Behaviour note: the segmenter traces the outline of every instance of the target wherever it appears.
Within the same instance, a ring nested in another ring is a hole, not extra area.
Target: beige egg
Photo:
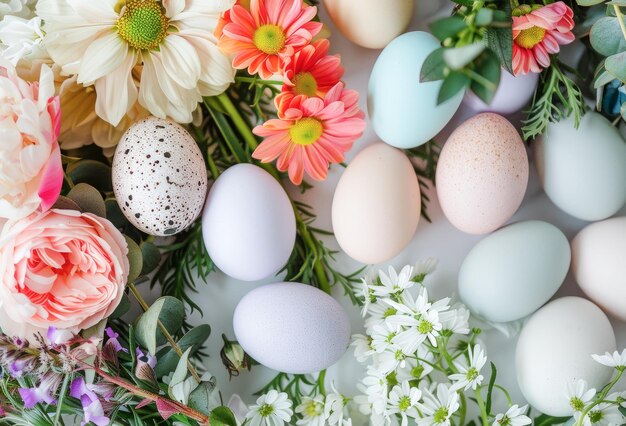
[[[442,150],[437,168],[436,183],[438,197],[444,214],[455,227],[470,234],[483,234],[496,230],[508,221],[518,209],[526,192],[529,174],[528,156],[524,145],[515,127],[505,117],[492,113],[481,113],[464,122],[451,134]]]
[[[332,219],[335,236],[342,249],[352,258],[363,263],[374,264],[386,261],[400,253],[410,242],[417,228],[421,205],[419,184],[411,162],[403,152],[383,143],[376,143],[361,151],[347,167],[338,184],[334,195],[332,209]]]
[[[373,49],[382,49],[392,40],[406,30],[413,15],[414,0],[324,0],[325,7],[330,17],[337,28],[347,39],[360,46]]]

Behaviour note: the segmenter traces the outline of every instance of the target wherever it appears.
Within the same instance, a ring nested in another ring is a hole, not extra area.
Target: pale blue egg
[[[368,111],[374,130],[383,141],[393,146],[404,149],[412,148],[424,144],[442,130],[456,112],[463,98],[464,90],[442,104],[437,106],[437,97],[443,81],[420,82],[420,74],[423,63],[430,53],[437,49],[440,45],[436,38],[425,32],[417,31],[404,34],[393,40],[381,53],[375,64],[370,77],[368,92]]]

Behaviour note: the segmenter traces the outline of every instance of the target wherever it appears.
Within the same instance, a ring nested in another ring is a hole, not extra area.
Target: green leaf
[[[422,65],[420,75],[420,81],[424,82],[441,80],[445,77],[444,72],[445,68],[445,64],[443,58],[444,48],[438,48],[429,55],[425,60]]]
[[[103,218],[106,218],[106,209],[104,201],[99,191],[91,185],[84,183],[79,183],[70,190],[67,197],[76,203],[80,207],[83,212],[91,213]]]
[[[589,37],[592,47],[599,53],[604,56],[610,56],[621,52],[626,51],[626,41],[622,33],[618,19],[614,17],[602,17],[595,22],[591,29]]]
[[[474,23],[477,26],[486,26],[492,23],[494,18],[494,13],[493,9],[487,8],[482,8],[478,10]]]
[[[142,253],[139,247],[134,240],[127,236],[125,236],[126,241],[128,246],[128,252],[127,256],[130,264],[130,268],[128,278],[128,283],[133,283],[141,273],[143,265],[143,258]]]
[[[161,254],[158,248],[153,244],[149,242],[141,242],[140,248],[142,253],[143,261],[143,267],[141,271],[141,275],[146,275],[153,271],[153,270],[157,268],[161,260]]]
[[[183,382],[187,378],[188,370],[188,364],[187,366],[189,356],[191,349],[187,349],[183,354],[178,363],[170,382],[168,386],[170,390],[178,384]]]
[[[446,77],[443,82],[440,89],[438,94],[437,105],[439,105],[445,102],[464,90],[469,85],[470,81],[469,77],[462,73],[457,71],[451,71]]]
[[[128,312],[130,308],[130,302],[129,298],[127,294],[124,294],[121,299],[119,304],[110,316],[109,318],[111,319],[115,319],[119,318]]]
[[[511,74],[513,74],[512,59],[512,44],[513,46],[512,32],[511,28],[487,28],[485,39],[487,43],[487,47],[495,53],[500,63],[501,67],[507,70]]]
[[[210,416],[210,422],[212,426],[238,426],[234,415],[228,407],[222,406],[211,411]]]
[[[465,46],[445,49],[443,53],[443,60],[452,70],[458,70],[463,68],[475,59],[485,50],[486,46],[483,42],[477,42]]]
[[[91,160],[82,160],[71,164],[67,167],[66,172],[69,176],[74,184],[86,183],[94,187],[103,192],[112,192],[111,168],[107,165],[99,161]]]
[[[564,424],[572,418],[570,417],[555,417],[543,414],[534,419],[533,426],[548,426]]]
[[[488,105],[490,104],[500,81],[501,73],[501,64],[493,51],[489,50],[483,55],[476,60],[476,73],[481,76],[486,80],[491,83],[492,87],[487,86],[481,82],[473,80],[469,88],[484,102]]]
[[[74,210],[80,211],[81,209],[79,205],[77,203],[70,199],[64,196],[59,196],[59,197],[56,201],[52,207],[53,209]]]
[[[610,82],[616,79],[617,77],[613,75],[613,74],[609,72],[602,66],[597,73],[594,79],[593,83],[593,87],[597,89],[601,88]]]
[[[211,332],[210,325],[204,324],[194,328],[185,334],[177,343],[177,344],[182,351],[186,351],[187,349],[191,349],[190,355],[194,355],[199,350],[209,337]],[[157,358],[159,361],[155,368],[155,372],[158,378],[164,376],[174,370],[180,358],[174,349],[169,347],[165,347],[157,352]]]
[[[159,320],[170,334],[175,333],[180,330],[185,314],[184,305],[180,300],[170,296],[166,296],[158,299],[150,306],[148,310],[141,315],[136,324],[136,338],[140,345],[147,349],[152,355],[156,354],[156,347],[166,342],[165,337],[159,328],[158,324]]]
[[[432,34],[441,41],[443,42],[444,40],[457,34],[461,31],[467,28],[467,24],[465,23],[464,19],[458,16],[451,16],[445,18],[439,19],[431,23],[429,26]]]
[[[489,382],[486,400],[486,410],[489,415],[491,413],[492,399],[492,395],[497,375],[497,370],[495,364],[492,362],[490,362],[491,368],[491,374]]]
[[[188,406],[205,414],[209,415],[211,411],[211,406],[219,405],[219,391],[216,386],[216,380],[213,376],[210,381],[202,381],[196,389],[192,391],[189,397]]]
[[[117,228],[124,228],[130,225],[128,221],[122,212],[115,198],[110,198],[105,200],[106,214],[107,219]]]
[[[626,51],[610,56],[605,60],[605,67],[607,71],[614,75],[623,82],[626,82]]]
[[[577,4],[581,6],[591,6],[602,3],[606,0],[576,0]]]

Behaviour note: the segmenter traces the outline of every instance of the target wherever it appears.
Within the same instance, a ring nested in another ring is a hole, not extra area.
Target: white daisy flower
[[[324,398],[322,395],[318,395],[313,398],[307,396],[303,397],[302,402],[295,408],[295,412],[303,417],[296,422],[297,425],[312,426],[324,426],[327,418],[324,403]]]
[[[594,354],[592,357],[595,361],[603,365],[614,368],[618,370],[622,370],[626,369],[626,349],[621,352],[615,351],[611,354],[612,353],[607,352],[603,355]]]
[[[452,306],[452,309],[442,312],[439,314],[442,325],[442,331],[448,331],[454,334],[461,334],[465,335],[470,333],[469,321],[470,315],[470,311],[463,305],[459,303]]]
[[[418,405],[420,411],[423,417],[416,420],[418,426],[427,426],[438,425],[451,426],[450,418],[459,408],[459,396],[457,392],[450,389],[444,384],[438,384],[436,390],[436,396],[425,388],[422,390],[423,398],[423,402]]]
[[[585,380],[580,379],[575,382],[568,383],[567,399],[568,397],[569,404],[572,409],[572,413],[576,414],[576,413],[580,414],[589,403],[591,403],[596,393],[595,388],[587,389],[587,384]]]
[[[325,416],[329,425],[333,426],[336,425],[340,426],[344,425],[345,420],[347,399],[343,395],[338,392],[333,383],[331,383],[332,392],[327,394],[325,401]],[[347,420],[352,420],[348,418]]]
[[[607,403],[600,403],[592,408],[584,417],[581,422],[585,426],[618,426],[624,424],[624,416],[620,413],[618,405]],[[577,422],[580,422],[580,417],[582,413],[576,413],[579,415],[574,417]]]
[[[38,0],[37,13],[44,21],[44,44],[54,62],[61,66],[64,73],[77,76],[78,83],[88,86],[94,85],[97,95],[96,114],[116,126],[137,101],[153,115],[163,118],[168,116],[179,122],[192,122],[192,113],[203,96],[217,95],[223,92],[233,80],[234,74],[230,59],[218,49],[214,32],[222,12],[232,7],[234,0],[189,1],[181,0],[109,0],[87,1],[59,0]],[[136,65],[142,65],[138,86],[132,73]]]
[[[394,371],[398,368],[405,368],[407,359],[407,355],[398,347],[394,345],[390,347],[384,352],[378,355],[377,359],[378,361],[378,370],[383,374],[389,374]]]
[[[435,361],[433,353],[423,346],[419,346],[417,352],[417,356],[419,360],[411,357],[406,359],[405,366],[397,370],[397,379],[400,383],[405,380],[421,380],[433,371],[433,367],[431,366]]]
[[[415,282],[423,283],[425,277],[429,275],[435,271],[438,264],[438,259],[434,258],[426,258],[428,259],[417,261],[414,267],[414,272],[413,270],[414,275],[412,279]]]
[[[408,426],[408,417],[414,418],[414,419],[418,417],[417,405],[421,397],[421,391],[417,388],[411,387],[409,381],[404,381],[401,385],[397,385],[393,387],[390,393],[386,413],[389,416],[397,414],[401,415],[401,426]]]
[[[454,382],[451,387],[452,390],[466,390],[471,389],[475,390],[482,382],[484,378],[480,373],[481,370],[487,360],[484,350],[477,344],[473,348],[469,345],[467,350],[468,360],[464,356],[459,360],[455,361],[454,365],[459,372],[455,374],[450,375],[449,379]]]
[[[34,11],[33,13],[34,5],[37,0],[0,0],[0,20],[3,19],[7,16],[16,16],[27,19],[30,19],[34,17]]]
[[[399,295],[416,284],[411,279],[413,275],[413,267],[406,265],[408,266],[403,267],[399,274],[395,270],[393,267],[389,266],[388,270],[388,274],[386,274],[381,270],[379,273],[379,279],[380,285],[376,285],[371,287],[375,296],[380,297],[386,297],[394,295]]]
[[[371,404],[372,412],[382,414],[387,405],[388,391],[389,387],[386,373],[382,373],[379,369],[369,366],[367,370],[367,375],[358,386],[359,390],[363,392],[367,397],[368,402]]]
[[[256,404],[251,406],[246,418],[250,426],[280,426],[290,422],[293,413],[292,408],[292,402],[288,399],[288,395],[283,392],[280,393],[275,390],[271,390],[266,394],[261,396],[257,399]]]
[[[352,336],[352,341],[350,345],[354,347],[354,355],[358,362],[362,363],[367,361],[367,360],[375,351],[372,346],[372,341],[371,337],[364,335],[360,334],[356,334]]]
[[[42,44],[44,35],[41,28],[42,22],[41,17],[35,17],[27,19],[11,15],[7,15],[0,23],[0,51],[3,57],[10,61],[15,67],[22,58],[32,61],[46,59],[48,55]]]
[[[387,301],[391,299],[380,299],[375,303],[371,304],[368,311],[369,315],[365,322],[365,327],[370,335],[373,327],[377,325],[384,324],[387,317],[397,314],[397,310],[389,305]]]
[[[356,291],[357,295],[363,300],[363,305],[361,313],[363,317],[365,317],[371,304],[374,297],[371,291],[370,286],[366,278],[362,278],[360,285]]]
[[[494,422],[492,426],[522,426],[531,424],[532,420],[524,414],[527,410],[527,405],[520,407],[516,404],[510,407],[505,413],[497,414]]]
[[[397,328],[391,328],[384,323],[380,325],[376,325],[372,327],[372,331],[370,335],[372,340],[371,345],[377,353],[382,353],[395,345],[392,342],[397,334],[398,330]]]

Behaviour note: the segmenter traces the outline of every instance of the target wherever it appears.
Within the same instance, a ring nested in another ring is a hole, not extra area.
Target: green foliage
[[[412,161],[413,166],[417,176],[420,187],[421,203],[422,207],[421,212],[422,217],[430,223],[432,218],[429,217],[427,207],[430,200],[427,192],[430,187],[435,185],[436,167],[439,157],[441,148],[433,139],[425,144],[412,149],[404,150]]]
[[[166,296],[158,299],[138,319],[135,327],[137,341],[153,355],[157,353],[157,347],[166,343],[166,338],[160,328],[161,323],[170,334],[175,334],[181,326],[185,316],[185,312],[183,304],[180,300],[170,296]]]
[[[227,407],[221,406],[211,411],[210,416],[211,426],[238,426],[234,415],[231,410]]]

